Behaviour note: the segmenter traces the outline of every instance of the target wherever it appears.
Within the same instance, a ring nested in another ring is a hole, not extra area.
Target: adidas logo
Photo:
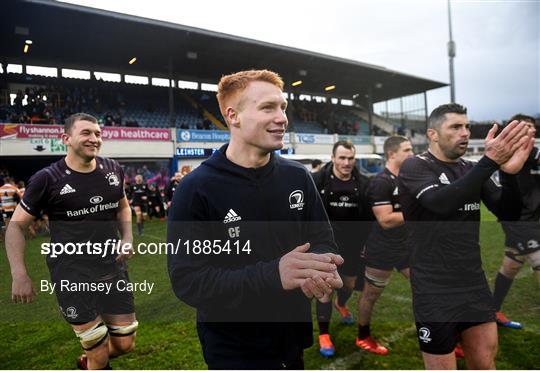
[[[224,219],[223,222],[225,224],[241,220],[242,219],[234,210],[230,209]]]
[[[64,184],[66,185],[61,189],[60,194],[60,195],[64,195],[69,193],[73,193],[77,191],[68,184]]]
[[[395,187],[394,191],[393,192],[393,196],[397,196],[399,194],[398,187]]]
[[[439,175],[439,180],[441,183],[442,184],[450,184],[450,182],[445,173],[441,173],[440,177]]]

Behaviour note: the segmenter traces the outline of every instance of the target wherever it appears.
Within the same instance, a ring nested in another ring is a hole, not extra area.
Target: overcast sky
[[[172,22],[328,54],[374,64],[406,73],[449,83],[448,61],[446,45],[448,38],[447,0],[338,0],[332,1],[296,0],[251,1],[245,0],[150,0],[69,0],[71,3]],[[536,115],[540,113],[540,0],[520,1],[452,1],[453,38],[457,45],[457,55],[455,60],[456,100],[469,108],[469,118],[475,120],[503,120],[518,112]],[[449,87],[428,92],[428,110],[449,101]]]

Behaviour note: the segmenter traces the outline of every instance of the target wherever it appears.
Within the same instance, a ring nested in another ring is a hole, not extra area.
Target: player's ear
[[[438,139],[438,134],[437,130],[436,130],[432,128],[428,128],[427,133],[428,139],[432,142],[438,142],[439,138]]]
[[[240,123],[238,115],[238,113],[234,108],[230,106],[226,108],[225,112],[225,116],[226,120],[229,125],[229,126],[233,127],[233,126],[238,128]]]
[[[61,136],[63,144],[68,145],[69,143],[69,141],[70,135],[66,133],[62,133],[62,136]]]

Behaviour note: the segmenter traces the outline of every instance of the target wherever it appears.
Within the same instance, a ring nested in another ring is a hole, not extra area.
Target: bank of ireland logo
[[[431,342],[432,338],[430,336],[430,331],[428,328],[424,327],[423,327],[418,330],[419,336],[419,338],[422,342],[427,343]]]
[[[105,176],[110,186],[119,186],[120,184],[120,182],[118,177],[114,172],[110,172],[112,173],[109,173]]]
[[[302,210],[304,206],[304,195],[302,190],[296,190],[292,192],[291,193],[289,197],[290,209],[293,209]]]
[[[78,317],[78,313],[76,312],[76,308],[72,306],[66,308],[65,316],[68,318],[74,319]]]
[[[102,202],[103,201],[103,197],[101,196],[94,196],[90,198],[90,202],[93,204],[98,204]]]
[[[347,196],[340,196],[339,200],[343,202],[347,202],[349,201],[349,197]]]
[[[182,140],[183,141],[190,141],[191,137],[190,132],[185,130],[184,130],[180,132],[180,137]]]

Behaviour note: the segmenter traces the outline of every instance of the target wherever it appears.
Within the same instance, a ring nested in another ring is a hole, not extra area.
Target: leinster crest
[[[113,172],[106,174],[106,178],[110,186],[119,186],[120,182],[118,176]]]

